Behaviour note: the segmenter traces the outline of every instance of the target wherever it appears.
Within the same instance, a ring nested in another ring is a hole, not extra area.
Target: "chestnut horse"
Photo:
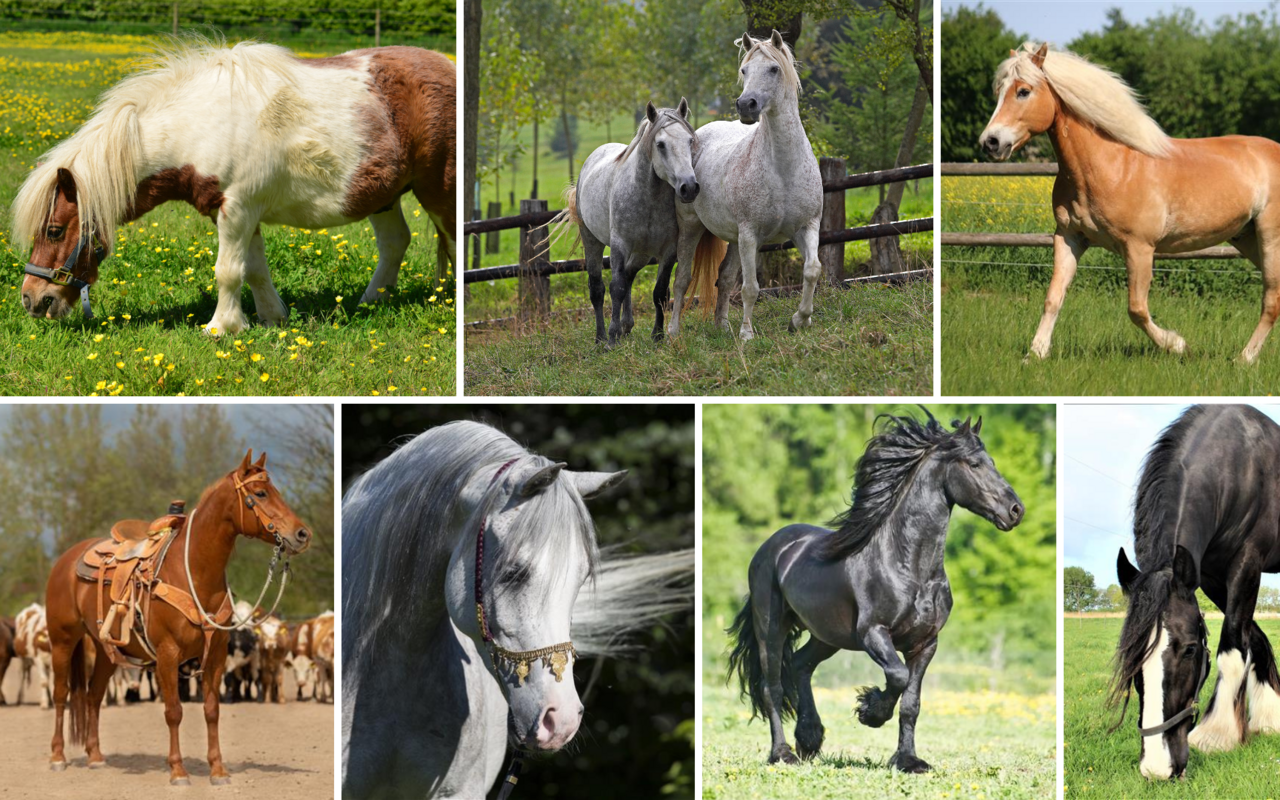
[[[1260,137],[1232,136],[1197,139],[1172,139],[1147,115],[1131,89],[1118,76],[1074,54],[1026,43],[999,66],[993,82],[998,105],[980,138],[981,145],[995,160],[1005,160],[1034,135],[1047,131],[1060,164],[1052,195],[1055,220],[1054,267],[1042,317],[1028,356],[1048,357],[1053,328],[1081,256],[1090,245],[1099,245],[1122,256],[1128,270],[1129,318],[1163,350],[1182,354],[1186,345],[1181,335],[1156,325],[1147,306],[1155,253],[1188,252],[1227,241],[1261,270],[1263,283],[1261,319],[1240,357],[1246,362],[1254,362],[1280,312],[1280,144]]]
[[[179,728],[183,715],[178,688],[180,663],[195,658],[202,658],[205,719],[208,731],[208,757],[213,785],[230,783],[219,745],[219,689],[227,652],[227,620],[233,617],[225,570],[239,536],[262,540],[291,556],[308,548],[312,535],[279,494],[265,468],[266,454],[254,463],[251,449],[237,468],[208,487],[184,524],[175,530],[156,567],[156,580],[142,605],[143,614],[131,642],[117,651],[134,663],[153,666],[165,706],[165,717],[170,733],[169,765],[171,785],[189,785],[179,746]],[[98,715],[109,681],[117,666],[100,637],[98,585],[77,577],[77,562],[86,551],[103,543],[103,538],[76,543],[55,562],[47,588],[48,625],[53,655],[55,723],[50,766],[57,772],[66,769],[62,717],[70,694],[72,743],[86,745],[89,768],[101,768],[106,762],[99,745]],[[201,624],[195,624],[174,604],[163,602],[155,587],[185,591],[192,586]],[[86,641],[96,648],[92,674],[86,673]]]
[[[187,202],[217,225],[219,244],[215,273],[218,290],[217,310],[205,328],[209,333],[238,333],[249,325],[241,306],[242,284],[249,283],[261,323],[279,325],[289,313],[271,281],[260,223],[319,229],[369,219],[378,241],[378,264],[360,302],[374,303],[395,280],[412,236],[401,210],[400,195],[413,191],[438,233],[437,277],[443,279],[454,256],[456,66],[441,54],[411,47],[387,47],[353,51],[325,59],[304,60],[275,45],[245,42],[230,48],[196,40],[157,54],[151,68],[128,77],[105,94],[93,116],[75,134],[46,153],[24,183],[13,203],[13,244],[34,243],[21,292],[24,309],[33,317],[62,318],[79,302],[89,317],[88,291],[116,240],[116,227],[172,199]]]

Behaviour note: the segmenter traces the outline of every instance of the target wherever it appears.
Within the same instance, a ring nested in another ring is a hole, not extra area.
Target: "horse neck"
[[[623,173],[627,178],[627,183],[633,185],[647,197],[656,199],[662,197],[666,182],[655,173],[651,159],[638,144],[629,157],[623,164]]]
[[[1117,163],[1127,157],[1144,155],[1137,151],[1099,132],[1093,124],[1076,115],[1055,97],[1057,112],[1048,133],[1058,160],[1060,177],[1066,176],[1082,193],[1100,173],[1114,176]]]
[[[763,114],[757,124],[756,141],[764,145],[764,150],[757,150],[757,146],[752,146],[751,152],[766,154],[779,175],[787,175],[798,171],[801,165],[812,158],[812,149],[800,119],[797,96],[785,89],[782,101],[774,104],[770,111]]]
[[[193,510],[189,525],[184,525],[181,534],[183,541],[175,541],[168,562],[182,565],[184,558],[189,562],[192,582],[204,603],[206,598],[219,595],[226,587],[226,569],[235,548],[239,533],[239,523],[236,515],[237,499],[234,492],[216,490]],[[187,585],[184,580],[174,585],[185,590]],[[216,608],[205,607],[210,614],[216,613]],[[190,547],[189,560],[185,557],[184,550]]]
[[[907,485],[899,490],[898,498],[878,533],[871,541],[879,561],[921,577],[931,576],[942,567],[946,536],[952,506],[945,494],[939,474],[945,465],[931,454],[907,477]]]

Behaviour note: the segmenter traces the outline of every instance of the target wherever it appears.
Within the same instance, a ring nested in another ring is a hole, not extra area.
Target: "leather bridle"
[[[83,316],[87,319],[93,319],[89,298],[90,283],[75,275],[75,269],[87,241],[91,240],[95,242],[91,255],[94,266],[100,266],[106,255],[106,249],[97,236],[96,232],[90,230],[87,235],[81,235],[71,253],[60,268],[53,269],[36,265],[29,261],[24,268],[24,274],[39,277],[56,285],[72,287],[80,292]]]
[[[1180,724],[1188,718],[1198,714],[1199,704],[1199,696],[1208,677],[1209,671],[1209,658],[1207,646],[1207,628],[1202,614],[1200,620],[1200,635],[1203,654],[1198,670],[1196,684],[1196,689],[1188,705],[1179,712],[1158,725],[1147,728],[1139,727],[1140,735],[1145,737],[1162,734]]]
[[[485,532],[487,528],[487,515],[481,519],[476,539],[475,574],[475,601],[478,625],[482,641],[488,646],[494,666],[504,665],[514,673],[521,687],[530,671],[531,663],[540,660],[554,675],[556,682],[562,682],[564,670],[571,660],[576,660],[577,654],[571,640],[546,647],[525,651],[512,651],[498,645],[489,630],[484,604],[483,573]],[[489,483],[490,489],[518,459],[511,459],[502,465]]]
[[[248,485],[257,482],[270,482],[269,474],[264,470],[241,480],[235,472],[229,476],[244,504],[239,508],[239,529],[244,532],[244,511],[247,507],[256,517],[264,533],[274,537],[274,542],[278,547],[283,543],[278,529],[276,518],[267,513],[255,499]]]

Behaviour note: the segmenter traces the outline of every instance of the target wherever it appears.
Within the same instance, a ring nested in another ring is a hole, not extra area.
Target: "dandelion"
[[[117,361],[115,365],[117,369],[121,369],[121,371],[124,367],[124,362],[122,361]]]
[[[87,360],[93,361],[92,360],[97,360],[98,354],[96,353],[91,353],[87,356]]]
[[[198,386],[203,386],[205,382],[205,379],[201,378],[197,378],[194,383]]]
[[[127,321],[131,320],[131,315],[129,314],[122,314],[121,317],[123,320]]]
[[[270,378],[269,373],[263,372],[260,376],[260,381],[265,383],[269,381]]]
[[[253,353],[250,357],[251,361],[255,363],[262,360],[261,354],[257,353]]]

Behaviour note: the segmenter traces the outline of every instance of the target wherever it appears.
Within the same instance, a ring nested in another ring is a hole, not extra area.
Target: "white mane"
[[[209,71],[225,70],[231,89],[238,78],[261,90],[263,77],[272,74],[291,81],[289,68],[296,62],[289,50],[269,43],[243,42],[230,47],[198,37],[190,37],[158,50],[141,64],[142,68],[105,92],[92,116],[76,133],[44,154],[19,191],[12,205],[12,243],[26,247],[41,229],[55,202],[58,168],[68,169],[75,178],[81,237],[93,229],[109,249],[114,244],[115,230],[135,198],[138,183],[147,176],[138,173],[143,154],[138,118],[144,111],[177,99],[186,84]]]
[[[1043,70],[1035,65],[1031,57],[1039,45],[1027,41],[1017,52],[1000,64],[996,71],[993,88],[998,99],[1004,95],[1012,81],[1020,80],[1034,87],[1047,80],[1062,102],[1075,113],[1116,140],[1145,154],[1156,157],[1166,157],[1171,146],[1170,138],[1147,113],[1134,90],[1113,72],[1071,52],[1050,49],[1045,57]]]
[[[753,45],[749,51],[745,49],[745,36],[738,39],[733,43],[740,49],[740,66],[760,55],[770,58],[780,65],[784,85],[798,95],[802,92],[801,81],[795,66],[795,60],[791,48],[784,41],[780,48],[774,46],[770,38],[758,39],[752,39]],[[739,72],[739,84],[742,80],[742,76]]]

